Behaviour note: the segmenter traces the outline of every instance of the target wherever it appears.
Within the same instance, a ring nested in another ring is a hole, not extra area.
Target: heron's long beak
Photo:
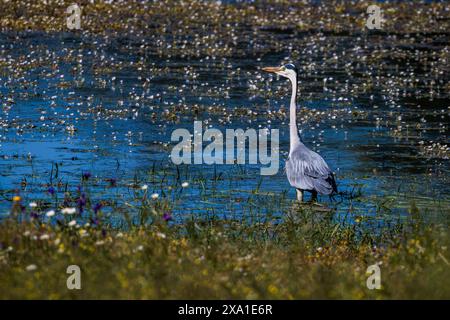
[[[276,73],[282,70],[281,69],[280,67],[265,67],[263,68],[262,69],[262,70],[267,72]]]

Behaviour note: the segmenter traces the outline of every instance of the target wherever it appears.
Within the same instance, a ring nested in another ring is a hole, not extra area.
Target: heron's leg
[[[317,191],[312,191],[311,202],[317,202]]]
[[[303,202],[304,193],[303,190],[297,189],[296,188],[297,194],[297,199],[299,202]]]

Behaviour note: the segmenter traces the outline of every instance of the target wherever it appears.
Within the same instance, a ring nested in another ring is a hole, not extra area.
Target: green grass
[[[88,226],[82,225],[68,226],[67,221],[51,224],[43,223],[38,219],[21,220],[13,216],[0,223],[0,299],[98,299],[173,299],[177,298],[190,299],[299,299],[306,298],[359,299],[450,298],[449,234],[447,225],[433,222],[423,223],[414,205],[410,208],[413,218],[371,231],[363,226],[364,221],[354,224],[338,223],[308,206],[291,210],[281,222],[276,220],[249,224],[233,220],[221,221],[217,219],[190,219],[180,224],[166,223],[156,207],[151,210],[152,224],[140,224],[120,230],[103,223]],[[370,291],[366,286],[366,267],[376,263],[380,264],[382,289]],[[68,290],[66,268],[74,263],[82,269],[81,290]],[[36,271],[26,271],[29,265],[36,265]]]

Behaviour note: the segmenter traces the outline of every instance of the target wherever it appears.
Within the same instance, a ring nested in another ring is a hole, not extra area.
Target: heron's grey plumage
[[[321,194],[326,195],[332,194],[334,192],[338,192],[333,174],[324,160],[319,154],[309,149],[301,142],[295,149],[291,151],[288,159],[286,162],[286,172],[288,180],[292,186],[298,189],[308,191],[315,191]]]

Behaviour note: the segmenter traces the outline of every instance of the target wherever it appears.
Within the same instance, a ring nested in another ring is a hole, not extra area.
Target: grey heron
[[[287,64],[280,67],[266,67],[261,70],[277,74],[290,80],[292,87],[292,91],[290,103],[290,121],[289,125],[290,131],[290,146],[289,155],[286,164],[286,172],[288,180],[291,186],[297,189],[297,200],[303,203],[305,190],[312,193],[311,200],[316,200],[318,193],[324,195],[330,195],[337,192],[337,187],[333,173],[323,158],[317,153],[305,146],[298,132],[296,121],[297,80],[297,68],[292,64]]]

